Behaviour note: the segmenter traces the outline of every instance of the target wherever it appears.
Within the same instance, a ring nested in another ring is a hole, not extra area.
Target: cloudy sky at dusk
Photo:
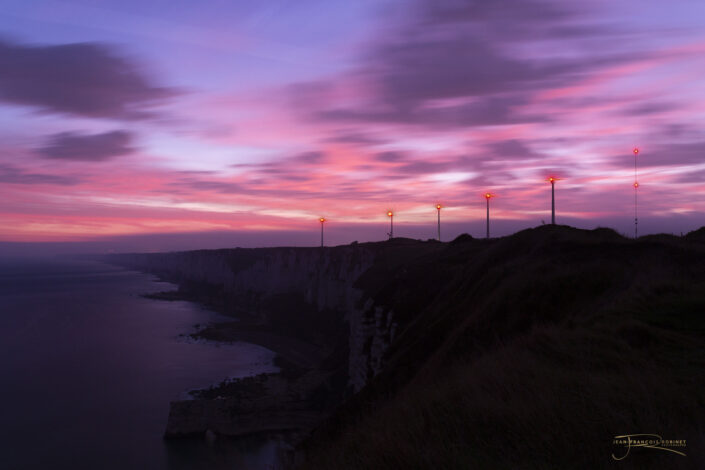
[[[132,249],[172,248],[165,240],[181,239],[184,247],[223,245],[317,244],[318,217],[327,216],[330,243],[385,239],[388,208],[395,211],[395,235],[428,238],[435,236],[436,203],[443,204],[444,239],[465,232],[484,236],[484,191],[491,191],[494,233],[501,235],[550,221],[550,174],[562,178],[556,186],[558,222],[588,228],[605,225],[631,235],[634,226],[633,147],[639,146],[639,233],[691,231],[705,224],[705,2],[697,0],[656,1],[430,0],[164,1],[4,0],[0,14],[0,242],[133,240]]]

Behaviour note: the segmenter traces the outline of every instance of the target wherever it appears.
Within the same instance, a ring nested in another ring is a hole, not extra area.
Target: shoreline
[[[194,332],[178,335],[184,338],[189,338],[195,341],[211,342],[215,344],[230,344],[236,342],[248,343],[263,347],[275,353],[275,362],[279,362],[289,367],[304,369],[316,368],[332,351],[322,346],[286,335],[266,325],[248,322],[213,308],[199,299],[180,290],[139,294],[144,298],[169,302],[174,301],[182,301],[194,303],[205,309],[230,318],[230,320],[194,324]]]
[[[276,357],[298,368],[309,369],[318,367],[320,363],[331,351],[319,346],[286,336],[261,325],[250,324],[237,321],[211,323],[199,330],[189,335],[192,339],[211,341],[218,343],[245,342],[261,346],[275,353]]]
[[[233,320],[194,325],[195,331],[178,335],[193,341],[211,343],[216,346],[242,342],[266,348],[274,353],[272,364],[280,370],[241,377],[214,378],[212,386],[182,392],[182,399],[170,402],[170,410],[164,435],[165,439],[217,436],[232,438],[245,438],[253,436],[289,436],[285,440],[289,445],[293,445],[309,432],[330,413],[328,407],[322,407],[316,403],[322,388],[326,389],[334,372],[321,369],[322,363],[333,351],[300,339],[285,335],[265,325],[245,322],[225,314]],[[185,301],[195,303],[216,313],[223,314],[197,298],[179,290],[140,294],[145,298],[164,301]]]

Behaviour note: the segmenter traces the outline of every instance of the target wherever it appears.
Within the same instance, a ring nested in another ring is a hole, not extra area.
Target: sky
[[[442,235],[446,240],[465,232],[477,237],[485,236],[485,192],[491,192],[492,235],[501,235],[550,222],[550,176],[561,178],[556,184],[557,222],[584,228],[607,226],[629,236],[634,234],[634,147],[638,147],[638,233],[682,233],[705,226],[705,2],[694,0],[551,1],[547,0],[292,0],[226,1],[4,0],[0,15],[0,241],[6,249],[37,243],[83,243],[107,251],[175,249],[224,246],[315,245],[321,242],[319,217],[325,217],[327,244],[386,239],[389,226],[388,210],[394,211],[394,235],[426,239],[436,237],[436,204],[442,204]]]

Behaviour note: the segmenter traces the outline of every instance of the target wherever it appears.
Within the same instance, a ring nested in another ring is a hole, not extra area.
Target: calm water
[[[83,468],[88,469],[200,469],[254,469],[269,468],[276,460],[277,441],[269,440],[230,441],[217,440],[213,445],[199,439],[166,442],[162,440],[170,400],[178,399],[187,390],[206,387],[226,377],[241,376],[276,370],[272,365],[273,353],[261,347],[245,343],[217,346],[183,341],[178,335],[193,331],[193,325],[223,318],[188,302],[168,302],[142,298],[139,294],[174,289],[173,285],[159,282],[151,276],[95,262],[63,261],[20,263],[0,260],[0,468],[17,469]]]

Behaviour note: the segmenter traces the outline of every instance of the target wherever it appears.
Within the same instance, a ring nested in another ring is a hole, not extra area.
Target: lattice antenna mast
[[[638,201],[637,197],[638,189],[639,185],[637,175],[638,177],[637,168],[637,157],[639,153],[639,149],[634,147],[633,151],[634,157],[634,181],[633,185],[634,189],[634,212],[635,218],[634,216],[635,230],[635,239],[639,238],[638,237]]]

